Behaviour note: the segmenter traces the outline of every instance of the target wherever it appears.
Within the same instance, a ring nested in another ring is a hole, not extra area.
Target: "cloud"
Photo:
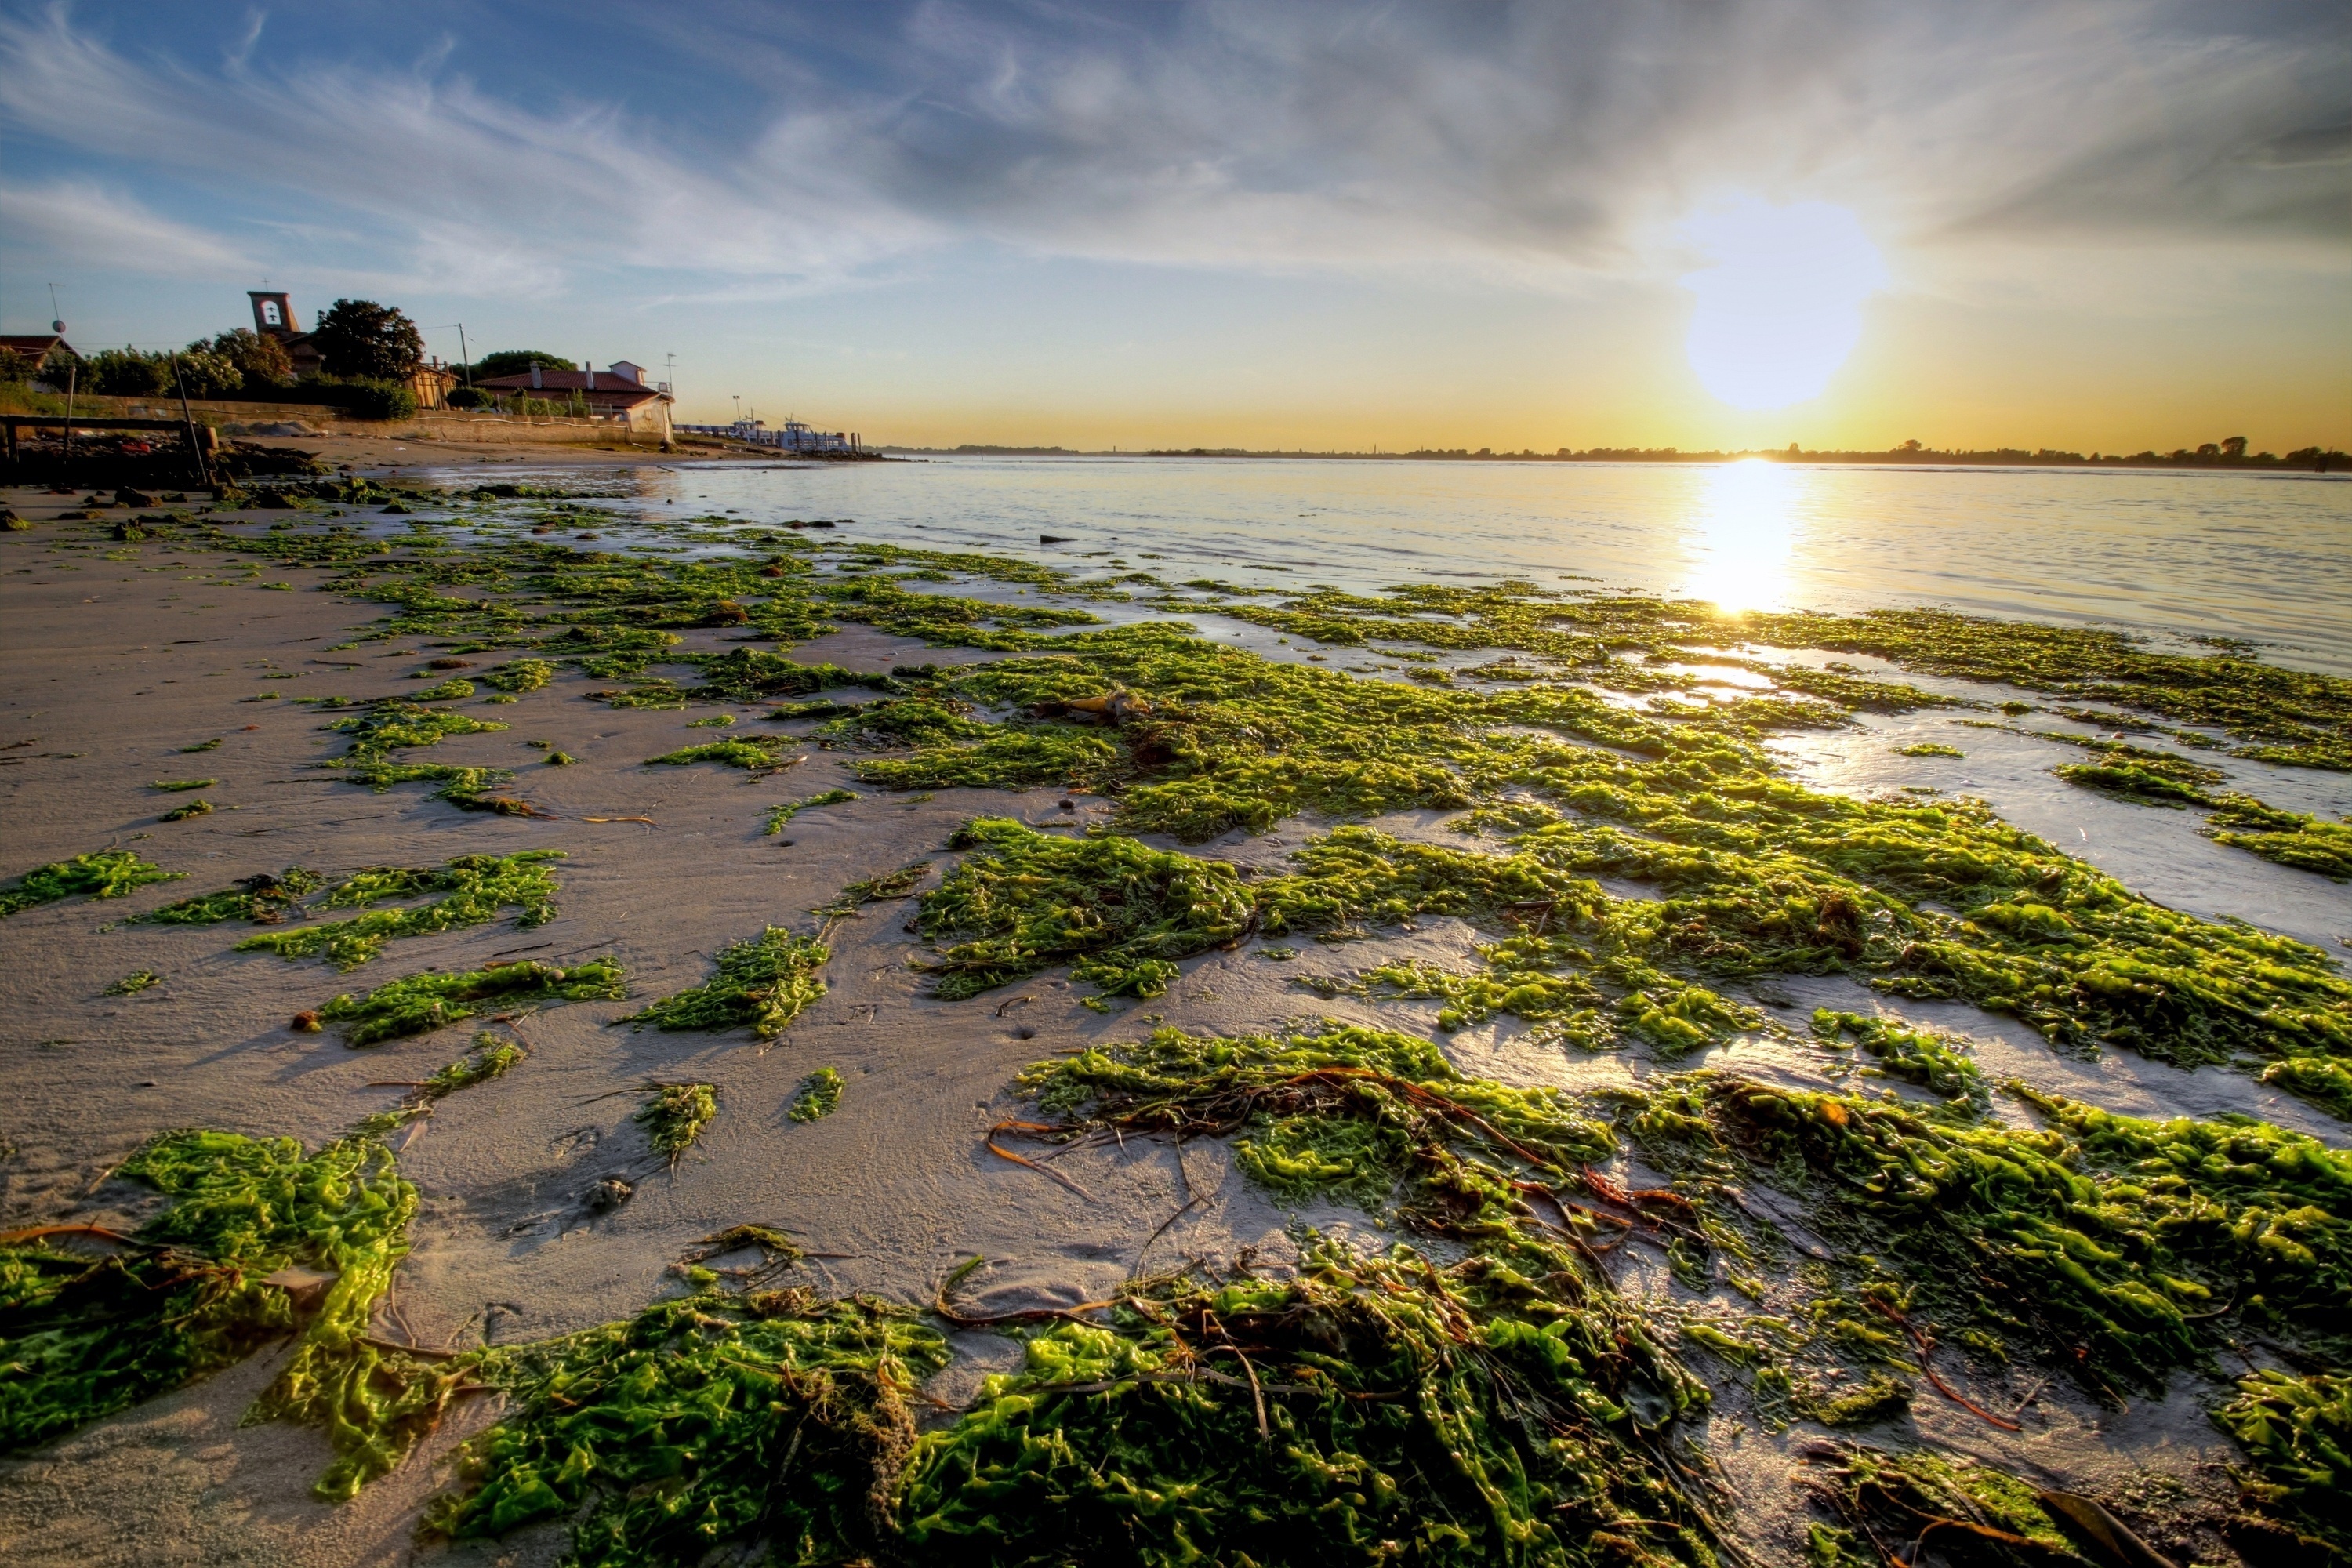
[[[307,63],[272,74],[248,63],[249,39],[216,71],[118,54],[63,11],[0,22],[0,117],[87,154],[133,161],[225,192],[261,185],[371,230],[389,268],[465,292],[545,295],[593,272],[658,273],[663,292],[767,299],[876,278],[972,240],[1037,254],[1259,271],[1390,270],[1567,289],[1596,277],[1667,278],[1688,264],[1666,240],[1677,217],[1724,191],[1850,205],[1894,248],[2003,257],[2041,246],[2292,253],[2340,267],[2352,251],[2352,12],[2280,0],[2215,9],[2161,0],[1211,0],[1134,6],[917,1],[866,10],[849,36],[814,7],[659,12],[635,36],[647,61],[685,62],[751,131],[721,140],[619,106],[622,86],[562,100],[491,94],[451,69],[440,35],[395,40],[415,63],[394,70]],[[607,78],[625,86],[634,62],[613,58]]]
[[[247,255],[208,233],[161,216],[128,196],[89,183],[62,181],[38,185],[0,183],[0,223],[17,247],[32,247],[122,271],[156,276],[214,279],[241,277],[255,271],[256,263]]]

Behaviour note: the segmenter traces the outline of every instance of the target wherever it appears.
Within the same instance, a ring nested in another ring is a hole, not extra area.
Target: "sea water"
[[[1206,575],[1260,587],[1324,583],[1358,592],[1411,580],[1483,582],[1518,577],[1549,588],[1636,590],[1747,608],[1862,609],[1927,605],[2005,618],[2116,626],[2174,643],[2204,637],[2247,640],[2277,663],[2352,675],[2352,476],[2274,472],[1727,464],[1094,458],[929,459],[784,467],[684,466],[647,473],[649,493],[704,510],[733,510],[747,521],[853,517],[857,538],[1028,555],[1064,563],[1104,550],[1170,581]],[[1041,547],[1044,533],[1072,542]]]

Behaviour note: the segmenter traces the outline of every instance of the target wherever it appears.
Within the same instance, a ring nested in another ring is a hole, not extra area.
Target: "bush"
[[[446,393],[446,401],[447,406],[454,409],[470,409],[484,406],[489,400],[487,395],[473,387],[460,386]]]
[[[34,361],[15,349],[0,347],[0,382],[16,383],[30,380],[35,369]]]
[[[403,380],[413,374],[424,361],[425,344],[413,321],[397,309],[369,300],[337,300],[320,318],[310,338],[322,354],[323,367],[329,374],[358,380],[386,381]]]
[[[343,407],[355,417],[373,420],[393,420],[408,418],[416,413],[418,405],[413,389],[405,384],[381,380],[372,380],[348,384],[342,390],[348,395],[340,400]]]
[[[88,357],[79,384],[83,390],[103,395],[135,397],[161,395],[171,389],[172,382],[169,362],[164,355],[145,353],[128,347],[119,350],[102,350]]]

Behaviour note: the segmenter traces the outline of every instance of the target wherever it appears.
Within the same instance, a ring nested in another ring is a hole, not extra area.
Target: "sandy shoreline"
[[[1223,1145],[1137,1140],[1074,1152],[1054,1166],[1066,1184],[989,1153],[988,1129],[1025,1110],[1008,1085],[1028,1064],[1169,1025],[1231,1035],[1318,1016],[1434,1034],[1433,1004],[1305,995],[1299,975],[1353,973],[1371,943],[1264,962],[1258,938],[1189,959],[1166,997],[1106,1013],[1088,1009],[1059,969],[961,1003],[930,996],[903,902],[875,903],[833,931],[828,992],[771,1048],[740,1032],[663,1034],[612,1021],[706,978],[712,954],[772,925],[813,931],[815,910],[849,883],[914,864],[950,865],[949,835],[975,815],[1061,821],[1060,788],[887,794],[856,781],[846,755],[813,746],[781,773],[646,765],[646,758],[724,733],[772,732],[755,707],[622,708],[581,700],[605,682],[566,665],[545,689],[464,710],[512,727],[442,740],[433,761],[515,770],[513,792],[548,817],[468,813],[408,784],[378,795],[312,767],[343,745],[297,697],[414,697],[440,636],[337,647],[383,612],[325,590],[326,572],[152,539],[59,553],[51,521],[72,499],[14,491],[8,500],[36,528],[0,535],[0,620],[11,678],[0,692],[0,785],[10,831],[6,874],[119,844],[186,879],[23,911],[0,925],[5,975],[0,1226],[62,1220],[132,1226],[157,1205],[103,1173],[157,1131],[199,1126],[324,1143],[460,1053],[473,1024],[362,1049],[289,1026],[297,1013],[402,973],[518,955],[556,963],[611,954],[627,968],[631,1001],[551,1005],[512,1024],[530,1058],[491,1088],[452,1096],[393,1144],[422,1198],[410,1251],[375,1326],[398,1342],[453,1348],[536,1340],[625,1318],[677,1289],[676,1262],[702,1237],[741,1222],[791,1229],[812,1254],[796,1277],[822,1291],[920,1305],[974,1253],[990,1260],[962,1297],[977,1310],[1079,1305],[1143,1271],[1255,1250],[1278,1266],[1298,1225],[1386,1242],[1360,1211],[1318,1204],[1286,1209],[1242,1178]],[[284,1352],[273,1352],[0,1465],[0,1553],[23,1563],[551,1563],[566,1545],[557,1524],[492,1542],[419,1548],[413,1529],[454,1445],[494,1417],[495,1399],[472,1399],[397,1471],[339,1507],[309,1496],[331,1449],[319,1432],[291,1424],[236,1425]],[[509,920],[401,942],[395,955],[352,973],[230,948],[246,929],[116,925],[174,900],[297,865],[331,874],[529,849],[561,849],[557,918],[530,931]],[[2169,1397],[2115,1412],[2063,1389],[2036,1390],[2036,1425],[2013,1437],[1932,1399],[1912,1410],[1919,1437],[2110,1491],[2144,1468],[2210,1479],[2235,1450],[2202,1417],[2212,1386],[2183,1376]],[[1983,1067],[2128,1111],[2242,1110],[2324,1128],[2326,1119],[2221,1068],[2189,1074],[2117,1051],[2095,1064],[2056,1058],[2029,1026],[1953,1002],[1905,1008],[1972,1036]],[[1710,1437],[1747,1530],[1786,1533],[1802,1506],[1791,1443],[1740,1425],[1738,1391],[1724,1389]],[[1445,1044],[1464,1070],[1508,1084],[1620,1085],[1660,1069],[1633,1052],[1580,1055],[1475,1028]],[[377,474],[522,461],[580,469],[645,465],[645,455],[346,443],[320,444],[325,459]],[[673,1173],[632,1118],[652,1081],[715,1083],[719,1116]],[[997,658],[852,626],[783,651],[865,671]],[[967,1330],[930,1395],[950,1408],[1021,1355],[1008,1338]],[[1433,917],[1380,938],[1377,957],[1472,963],[1469,925]],[[1296,816],[1259,837],[1232,832],[1187,852],[1273,868],[1320,825]],[[1769,1081],[1813,1082],[1817,1069],[1770,1042],[1739,1042],[1708,1057]],[[1788,982],[1771,1005],[1800,1020],[1814,1006],[1874,1006],[1857,981],[1839,977]],[[824,1066],[847,1081],[841,1109],[809,1124],[787,1115],[803,1077]],[[1457,843],[1433,809],[1373,819],[1402,839]],[[769,807],[838,787],[863,795],[762,832]],[[1664,1266],[1644,1254],[1619,1263],[1629,1293],[1666,1291]],[[203,776],[211,815],[159,821],[188,795],[152,786]],[[635,1184],[625,1205],[598,1214],[588,1198],[607,1177]],[[723,652],[728,633],[688,629],[685,651]],[[140,969],[161,984],[127,996],[105,989]],[[691,725],[722,710],[744,721],[732,732]],[[1111,808],[1076,796],[1082,821]],[[577,760],[552,767],[535,741]]]
[[[17,1152],[0,1170],[0,1223],[132,1221],[92,1180],[156,1131],[197,1125],[320,1142],[400,1096],[371,1082],[423,1077],[463,1048],[464,1027],[360,1050],[286,1026],[296,1012],[389,976],[228,951],[223,930],[103,926],[257,871],[436,864],[457,855],[560,847],[561,915],[531,933],[498,924],[402,943],[398,969],[467,967],[510,950],[620,956],[637,1002],[551,1006],[519,1026],[532,1057],[489,1094],[452,1097],[401,1155],[424,1198],[392,1325],[427,1345],[545,1337],[628,1315],[675,1285],[668,1266],[702,1236],[751,1220],[800,1232],[819,1289],[918,1301],[975,1251],[994,1266],[967,1294],[980,1304],[1084,1301],[1131,1273],[1139,1243],[1185,1198],[1169,1150],[1139,1145],[1132,1160],[1074,1159],[1092,1201],[986,1154],[981,1135],[1018,1106],[1003,1091],[1019,1068],[1053,1052],[1134,1035],[1132,1020],[1089,1013],[1058,976],[960,1005],[925,997],[898,904],[874,905],[835,932],[830,993],[772,1050],[740,1035],[636,1033],[606,1021],[707,976],[706,955],[772,924],[811,929],[809,910],[849,882],[940,854],[947,835],[975,814],[1055,816],[1059,792],[941,791],[919,804],[881,795],[801,815],[780,839],[761,833],[767,806],[855,782],[826,752],[766,781],[719,768],[646,768],[644,758],[709,736],[683,726],[700,712],[615,710],[577,700],[598,682],[572,672],[493,715],[513,729],[443,742],[437,759],[523,769],[520,790],[557,821],[468,814],[405,788],[381,795],[303,773],[331,745],[312,710],[263,692],[403,697],[432,651],[421,638],[321,654],[378,613],[319,591],[321,573],[268,568],[295,592],[218,585],[220,557],[148,542],[135,560],[23,574],[47,550],[47,531],[0,536],[0,611],[12,677],[0,708],[0,752],[12,868],[122,844],[187,879],[24,912],[0,927],[11,978],[0,1068],[13,1090],[0,1129]],[[269,1374],[253,1363],[79,1433],[46,1453],[0,1461],[0,1550],[18,1563],[400,1562],[434,1463],[480,1415],[455,1423],[396,1479],[337,1509],[306,1495],[328,1449],[317,1433],[278,1423],[239,1430],[235,1418]],[[1191,1027],[1262,1027],[1305,1010],[1278,969],[1238,952],[1205,958],[1157,1011]],[[1216,1194],[1162,1238],[1163,1258],[1282,1244],[1286,1216],[1234,1176],[1218,1151],[1189,1151],[1192,1189]],[[718,1083],[722,1114],[674,1175],[646,1158],[636,1086],[684,1076]],[[861,668],[978,657],[853,627],[793,651]],[[1018,1352],[995,1335],[967,1333],[936,1393],[952,1402]],[[784,1118],[800,1079],[823,1065],[849,1081],[841,1110],[808,1126]],[[155,820],[179,800],[150,781],[212,776],[215,814],[177,824]],[[636,1182],[636,1196],[610,1217],[587,1214],[580,1194],[610,1173]],[[144,967],[163,983],[133,997],[102,996],[108,984]],[[578,763],[539,767],[530,739],[551,740]],[[43,520],[66,499],[15,494],[20,514]],[[650,816],[657,826],[583,823],[589,816]]]

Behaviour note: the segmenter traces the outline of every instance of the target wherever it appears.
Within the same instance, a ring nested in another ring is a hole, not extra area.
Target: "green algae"
[[[1821,1467],[1812,1489],[1843,1521],[1841,1526],[1811,1525],[1808,1560],[1817,1568],[1863,1567],[1881,1562],[1883,1553],[1873,1542],[1906,1540],[1923,1542],[1931,1530],[1943,1530],[1937,1550],[2002,1568],[2041,1568],[2047,1563],[2084,1562],[2035,1488],[1982,1460],[1918,1449],[1895,1453],[1855,1445],[1842,1445],[1812,1457]]]
[[[555,918],[557,884],[546,863],[564,858],[562,851],[540,850],[503,857],[482,855],[461,856],[440,868],[372,868],[343,881],[320,900],[321,907],[350,907],[386,899],[436,893],[433,901],[413,909],[372,911],[351,920],[273,931],[248,937],[237,943],[236,951],[269,951],[289,960],[320,955],[341,971],[355,968],[379,955],[387,941],[488,924],[508,909],[518,910],[517,929],[532,929]]]
[[[176,781],[156,781],[151,784],[150,788],[170,792],[184,792],[212,787],[218,784],[217,779],[205,778]]]
[[[2214,1413],[2213,1419],[2248,1451],[2252,1473],[2242,1479],[2248,1491],[2334,1547],[2338,1555],[2352,1545],[2352,1377],[2334,1373],[2296,1373],[2263,1369],[2240,1379],[2236,1394]]]
[[[1233,867],[1156,850],[1124,837],[1074,838],[1041,833],[1006,818],[977,818],[959,829],[948,847],[974,852],[921,900],[917,924],[925,938],[961,937],[921,965],[939,975],[935,994],[949,999],[965,998],[1065,963],[1075,963],[1074,978],[1094,984],[1105,996],[1129,994],[1147,999],[1164,994],[1182,959],[1236,940],[1249,926],[1252,900]]]
[[[619,1000],[625,996],[625,973],[616,960],[600,958],[567,967],[529,961],[490,965],[479,970],[451,973],[428,971],[394,981],[366,993],[339,994],[317,1011],[320,1020],[339,1026],[351,1047],[366,1047],[392,1038],[431,1031],[472,1016],[489,1005],[512,1006],[546,1001]]]
[[[453,677],[416,694],[416,700],[423,702],[433,702],[456,700],[473,696],[477,689],[471,681],[462,678]]]
[[[486,1030],[478,1032],[467,1054],[448,1063],[420,1082],[393,1109],[361,1119],[347,1136],[380,1138],[432,1114],[437,1102],[454,1093],[500,1078],[529,1057],[522,1045]]]
[[[1675,1409],[1670,1372],[1640,1338],[1614,1340],[1604,1310],[1573,1304],[1507,1266],[1480,1256],[1444,1268],[1407,1247],[1380,1258],[1310,1244],[1296,1279],[1161,1280],[1126,1287],[1107,1325],[1065,1321],[1027,1340],[1020,1371],[989,1376],[969,1414],[918,1440],[896,1497],[904,1542],[921,1561],[960,1564],[1112,1561],[1147,1563],[1404,1561],[1434,1564],[1716,1563],[1717,1530],[1694,1491],[1678,1485],[1660,1432]]]
[[[2261,1081],[2280,1087],[2347,1121],[2352,1121],[2352,1066],[2338,1060],[2298,1056],[2276,1061],[2263,1068]]]
[[[106,986],[101,994],[107,995],[132,995],[152,988],[162,983],[161,976],[152,970],[142,969],[130,973]]]
[[[543,659],[520,658],[482,671],[478,679],[498,690],[511,694],[521,694],[544,689],[550,684],[556,671],[556,666]]]
[[[240,879],[233,888],[181,900],[132,919],[135,923],[211,925],[232,920],[244,920],[258,925],[281,923],[299,900],[323,884],[323,877],[299,867],[289,867],[280,875],[261,874]]]
[[[456,1538],[499,1535],[541,1520],[572,1520],[572,1563],[584,1568],[702,1562],[715,1548],[768,1542],[788,1562],[843,1563],[871,1554],[887,1540],[884,1510],[915,1433],[909,1395],[950,1359],[944,1339],[908,1310],[867,1298],[825,1301],[790,1289],[738,1295],[710,1290],[655,1305],[634,1318],[541,1343],[484,1352],[475,1375],[509,1394],[509,1413],[460,1453],[461,1489],[436,1508],[434,1525]]]
[[[845,886],[834,899],[812,911],[831,920],[857,918],[857,911],[866,904],[900,900],[909,895],[931,869],[929,862],[916,862],[868,879],[858,879]]]
[[[816,1069],[803,1079],[788,1110],[789,1119],[796,1122],[811,1122],[830,1114],[839,1107],[846,1086],[837,1069],[828,1067]]]
[[[1961,758],[1967,754],[1961,749],[1943,742],[1921,742],[1892,749],[1895,754],[1914,757],[1931,757]]]
[[[1979,1070],[1951,1037],[1938,1031],[1910,1025],[1897,1018],[1861,1016],[1821,1007],[1812,1014],[1811,1027],[1815,1036],[1837,1047],[1849,1037],[1876,1064],[1863,1069],[1864,1076],[1892,1076],[1917,1085],[1980,1114],[1990,1106],[1990,1093]]]
[[[1489,1240],[1542,1234],[1515,1181],[1526,1174],[1578,1184],[1582,1167],[1614,1150],[1612,1133],[1561,1089],[1510,1088],[1464,1076],[1426,1039],[1355,1026],[1331,1026],[1311,1034],[1202,1038],[1163,1027],[1143,1041],[1031,1065],[1016,1082],[1046,1112],[1071,1119],[1051,1135],[1066,1142],[1105,1126],[1184,1138],[1236,1135],[1236,1165],[1270,1190],[1292,1199],[1335,1194],[1378,1211],[1394,1211],[1434,1235]]]
[[[1717,1182],[1742,1171],[1803,1194],[1812,1228],[1860,1253],[1896,1260],[1952,1325],[1972,1321],[2100,1388],[2111,1380],[2158,1387],[2170,1369],[2201,1364],[2243,1324],[2333,1353],[2343,1342],[2340,1305],[2352,1287],[2352,1156],[2263,1122],[2132,1119],[2011,1084],[2007,1088],[2046,1119],[2040,1130],[1943,1118],[1895,1101],[1769,1087],[1703,1073],[1642,1096],[1626,1126],[1654,1163]]]
[[[973,744],[921,747],[907,756],[860,758],[850,765],[858,781],[890,790],[906,791],[963,787],[1013,791],[1055,784],[1076,790],[1089,790],[1110,776],[1119,755],[1115,745],[1100,737],[1059,727],[1024,727],[988,735]]]
[[[270,1340],[295,1334],[293,1355],[247,1418],[287,1417],[324,1426],[337,1455],[316,1487],[321,1496],[339,1500],[394,1466],[437,1419],[458,1382],[455,1373],[371,1339],[368,1321],[405,1250],[417,1195],[378,1142],[342,1139],[307,1154],[293,1139],[257,1140],[225,1131],[184,1131],[156,1138],[113,1173],[157,1189],[173,1203],[115,1251],[100,1258],[56,1248],[40,1231],[0,1246],[0,1333],[8,1371],[0,1379],[0,1449],[28,1447],[221,1369]]]
[[[864,686],[885,692],[899,689],[898,683],[887,674],[855,671],[827,663],[805,665],[779,655],[740,647],[699,665],[699,683],[691,693],[697,700],[749,702],[769,698],[812,696],[822,691]]]
[[[184,878],[185,873],[167,872],[129,850],[107,849],[37,868],[0,889],[0,919],[50,902],[83,895],[100,900],[121,898],[144,885]]]
[[[780,771],[803,759],[800,756],[783,754],[794,751],[799,743],[788,736],[760,736],[725,739],[692,746],[646,759],[646,765],[687,765],[709,762],[760,773]]]
[[[776,835],[802,811],[814,807],[854,801],[861,797],[854,792],[837,788],[771,807],[763,829],[763,835]]]
[[[1817,1396],[1798,1399],[1794,1408],[1808,1418],[1832,1428],[1871,1426],[1900,1418],[1909,1413],[1914,1393],[1912,1384],[1880,1373],[1872,1375],[1861,1384],[1832,1397]]]
[[[163,814],[157,820],[164,822],[174,822],[211,814],[216,809],[210,802],[200,797]]]
[[[748,1027],[761,1037],[772,1039],[827,991],[821,973],[832,952],[822,938],[795,935],[784,928],[770,926],[760,937],[722,947],[716,958],[717,973],[706,984],[677,994],[616,1021],[653,1026],[666,1031],[709,1030]]]
[[[674,1169],[716,1116],[718,1108],[717,1086],[705,1082],[683,1082],[655,1085],[652,1097],[633,1119],[646,1129],[650,1147]]]

